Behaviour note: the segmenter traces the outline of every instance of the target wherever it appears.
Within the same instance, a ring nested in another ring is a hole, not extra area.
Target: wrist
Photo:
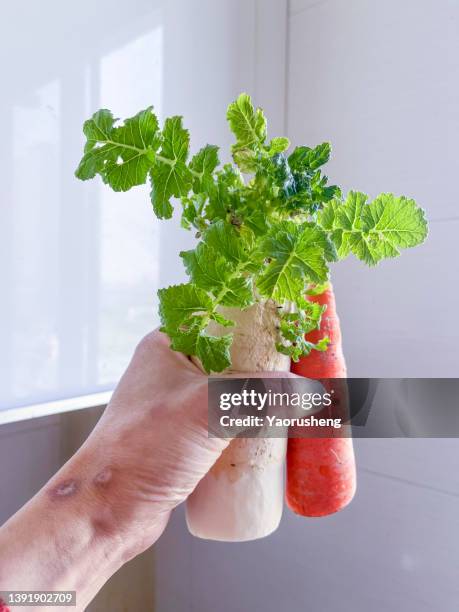
[[[169,515],[157,502],[143,498],[132,477],[133,470],[128,458],[121,450],[122,444],[116,442],[117,437],[111,432],[107,437],[102,430],[96,430],[85,443],[47,487],[47,495],[54,503],[73,496],[79,505],[78,516],[84,515],[91,532],[93,540],[107,546],[110,557],[121,565],[153,544],[161,534],[167,522]]]
[[[136,507],[132,506],[130,515],[120,494],[123,488],[123,469],[106,462],[99,446],[91,439],[72,458],[43,488],[39,493],[2,527],[0,534],[0,549],[8,551],[8,565],[0,563],[0,590],[75,590],[77,594],[77,609],[82,610],[111,576],[126,562],[154,542],[163,530],[168,517],[163,513],[151,514],[149,522],[151,530],[137,529],[135,519]]]

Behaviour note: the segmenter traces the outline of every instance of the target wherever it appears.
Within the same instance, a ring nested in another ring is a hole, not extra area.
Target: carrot
[[[287,461],[287,478],[286,501],[290,509],[303,516],[323,516],[339,511],[351,501],[355,493],[356,483],[355,461],[351,437],[343,437],[341,432],[339,437],[290,438],[288,442]],[[321,295],[309,296],[309,300],[328,306],[322,318],[321,328],[308,334],[307,339],[315,343],[326,334],[331,341],[326,352],[313,351],[297,363],[292,363],[292,372],[312,379],[346,378],[346,367],[342,349],[340,326],[336,311],[334,294],[331,284]],[[334,386],[334,416],[344,416],[347,412],[347,395],[345,385],[339,387],[322,380],[327,392]]]

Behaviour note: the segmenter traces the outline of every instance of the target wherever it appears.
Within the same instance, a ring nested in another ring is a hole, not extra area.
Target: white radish
[[[188,528],[193,535],[206,539],[237,542],[251,540],[267,536],[278,527],[282,515],[284,491],[284,465],[287,443],[287,438],[239,438],[232,441],[211,470],[200,482],[187,501],[186,513]],[[277,352],[279,311],[275,303],[269,300],[258,303],[244,311],[231,308],[221,308],[222,314],[235,322],[234,337],[231,349],[232,366],[230,371],[243,372],[266,371],[290,371],[290,358]],[[227,331],[214,324],[208,332],[219,336]]]

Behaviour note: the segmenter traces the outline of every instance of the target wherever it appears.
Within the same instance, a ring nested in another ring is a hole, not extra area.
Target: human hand
[[[154,543],[166,526],[171,510],[188,496],[216,461],[230,440],[207,437],[207,376],[185,356],[170,349],[168,338],[156,330],[141,341],[106,410],[86,442],[58,473],[15,515],[0,530],[0,549],[8,550],[7,563],[0,562],[0,590],[77,590],[77,610],[83,610],[101,587],[122,565]],[[244,372],[244,378],[263,377],[267,374]],[[269,377],[286,377],[289,373],[270,373]]]
[[[94,495],[103,498],[111,514],[107,528],[116,530],[128,545],[128,556],[133,556],[153,543],[165,527],[171,510],[186,498],[215,462],[230,440],[208,438],[207,421],[207,378],[198,367],[182,354],[170,350],[168,337],[155,330],[140,342],[130,363],[100,421],[81,451],[95,457],[94,477],[91,483]]]

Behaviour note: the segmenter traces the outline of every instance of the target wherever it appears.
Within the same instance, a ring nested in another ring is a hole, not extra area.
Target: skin
[[[83,610],[107,580],[125,563],[152,545],[163,532],[173,508],[185,500],[219,457],[229,441],[207,437],[207,377],[184,355],[170,350],[167,337],[156,331],[143,338],[103,415],[86,442],[61,470],[16,514],[0,530],[0,590],[77,590],[77,610]],[[244,377],[259,377],[267,374],[257,373],[244,373]],[[269,373],[270,377],[286,377],[285,373]],[[14,611],[31,609],[14,607]]]

